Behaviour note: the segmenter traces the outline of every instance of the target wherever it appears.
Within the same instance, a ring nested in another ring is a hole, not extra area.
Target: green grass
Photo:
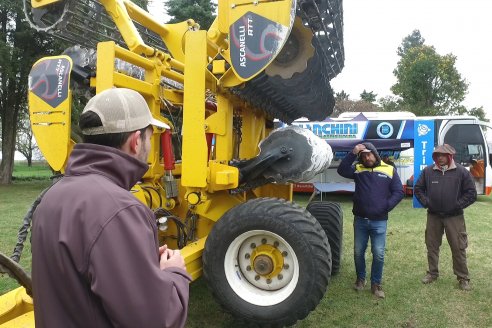
[[[385,300],[375,300],[368,290],[358,294],[351,289],[355,278],[353,260],[353,236],[351,208],[351,197],[348,195],[327,196],[324,199],[341,202],[344,212],[344,237],[342,265],[339,274],[332,278],[327,292],[318,307],[304,321],[296,323],[295,327],[486,327],[492,327],[492,285],[489,279],[492,272],[492,263],[490,255],[492,251],[492,221],[489,213],[492,208],[492,197],[480,196],[477,202],[468,209],[465,214],[469,238],[468,261],[472,282],[472,292],[464,292],[457,289],[457,282],[452,270],[450,250],[444,237],[441,250],[440,277],[437,282],[430,285],[423,285],[420,281],[426,270],[426,253],[424,241],[425,217],[425,210],[412,208],[411,198],[405,198],[390,215],[388,229],[387,248],[383,284],[386,295]],[[21,222],[31,203],[43,188],[50,184],[48,180],[43,181],[17,182],[10,186],[0,186],[0,251],[10,254],[16,242],[16,234]],[[191,284],[189,318],[186,327],[243,327],[243,325],[222,310],[214,300],[203,279],[199,279]],[[0,295],[16,287],[16,283],[10,278],[4,277],[0,279]],[[26,246],[22,261],[24,267],[29,268],[30,256],[30,249]],[[298,202],[305,205],[308,196],[303,195],[295,197]],[[369,253],[367,259],[369,268],[371,258]]]
[[[50,168],[46,162],[33,162],[30,168],[24,160],[20,162],[16,162],[14,166],[13,175],[13,181],[36,180],[45,180],[51,176],[52,176],[52,172]]]
[[[10,256],[17,242],[17,233],[22,223],[24,217],[28,211],[32,203],[43,189],[50,185],[50,181],[46,178],[43,180],[19,181],[11,185],[0,185],[0,252]],[[16,287],[16,281],[7,277],[0,277],[0,295]],[[27,239],[21,260],[21,265],[28,270],[30,270],[30,243]]]

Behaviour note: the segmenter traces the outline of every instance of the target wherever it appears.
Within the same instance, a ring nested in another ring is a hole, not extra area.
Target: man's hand
[[[354,148],[352,152],[354,153],[352,154],[358,155],[360,151],[364,150],[365,149],[366,149],[365,145],[361,144],[357,144]]]
[[[184,259],[181,254],[179,250],[172,250],[167,247],[167,245],[166,245],[159,247],[160,259],[160,269],[163,270],[167,268],[175,267],[178,268],[182,269],[186,271],[186,269]]]

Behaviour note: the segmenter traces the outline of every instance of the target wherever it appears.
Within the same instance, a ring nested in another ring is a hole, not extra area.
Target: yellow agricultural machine
[[[77,130],[72,124],[72,97],[75,92],[91,95],[115,86],[135,89],[145,97],[154,117],[166,122],[172,129],[154,132],[148,162],[150,167],[141,182],[132,188],[134,195],[156,213],[160,241],[182,251],[187,268],[194,280],[203,274],[214,296],[224,309],[236,317],[261,326],[286,326],[304,318],[316,307],[326,291],[331,274],[337,272],[340,264],[342,212],[336,203],[311,203],[307,209],[292,203],[292,182],[308,180],[328,167],[332,158],[330,146],[309,131],[293,126],[274,130],[274,119],[289,123],[302,116],[314,121],[323,119],[333,111],[334,99],[329,81],[341,71],[344,61],[342,3],[338,0],[219,0],[217,18],[207,32],[191,19],[177,24],[163,24],[147,12],[128,0],[24,0],[26,18],[34,29],[48,33],[73,45],[61,55],[43,58],[34,64],[29,77],[29,109],[32,128],[38,145],[52,169],[62,173],[72,147],[77,141]],[[0,297],[0,327],[33,327],[34,321],[29,275],[16,264],[20,255],[17,247],[12,257],[0,256],[0,272],[6,272],[16,278],[22,286]],[[20,239],[24,239],[38,199],[26,217]]]

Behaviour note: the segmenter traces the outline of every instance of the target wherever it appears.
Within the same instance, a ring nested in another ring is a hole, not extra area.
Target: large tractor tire
[[[323,201],[315,201],[309,203],[306,209],[316,218],[324,230],[327,236],[330,245],[332,257],[332,269],[331,274],[334,275],[338,273],[340,269],[342,254],[343,226],[343,211],[338,203]]]
[[[263,327],[280,327],[294,324],[298,320],[305,318],[317,305],[323,296],[329,283],[331,268],[331,254],[328,240],[321,226],[311,214],[301,207],[283,200],[270,198],[261,198],[248,201],[231,209],[216,223],[208,237],[203,255],[203,264],[204,276],[215,298],[222,307],[236,317]]]

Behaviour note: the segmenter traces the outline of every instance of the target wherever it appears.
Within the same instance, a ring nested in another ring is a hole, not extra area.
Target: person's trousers
[[[369,237],[371,241],[372,262],[371,271],[371,284],[381,284],[383,271],[386,238],[387,220],[370,220],[356,216],[354,219],[354,259],[357,278],[364,280],[366,279],[366,273],[365,252],[367,248]]]
[[[439,250],[442,243],[442,238],[444,231],[452,252],[453,270],[458,279],[469,279],[466,257],[466,250],[468,243],[464,215],[453,216],[444,218],[434,214],[428,213],[427,216],[427,222],[425,234],[425,241],[427,248],[427,255],[429,268],[428,273],[435,277],[439,276],[439,271],[438,267],[439,261]]]

